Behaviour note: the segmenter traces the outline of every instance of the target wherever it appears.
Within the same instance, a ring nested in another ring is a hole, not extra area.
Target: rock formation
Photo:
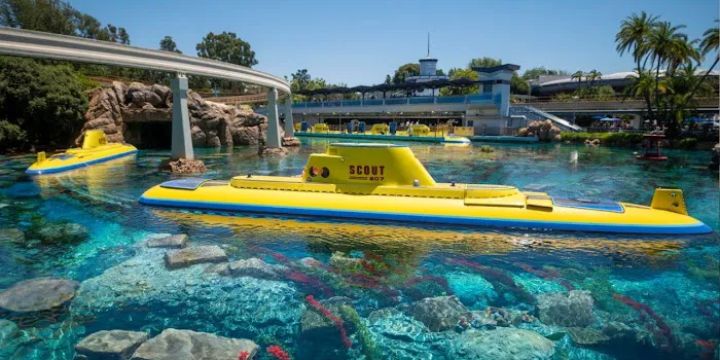
[[[132,360],[186,359],[190,360],[213,359],[237,359],[239,353],[244,352],[248,354],[247,359],[253,358],[260,348],[253,340],[229,338],[207,333],[169,328],[153,338],[143,343],[132,356]]]
[[[592,297],[589,291],[584,291],[574,290],[567,293],[554,293],[542,294],[538,296],[538,311],[540,320],[546,323],[563,326],[578,327],[583,327],[592,324],[594,320],[593,312],[594,302]]]
[[[552,141],[559,141],[561,138],[561,129],[554,125],[551,120],[547,120],[543,121],[535,121],[531,122],[528,126],[519,130],[518,135],[523,137],[536,136],[541,141],[547,142]]]
[[[86,337],[75,346],[76,352],[89,360],[126,360],[130,358],[135,351],[140,345],[148,340],[148,334],[144,332],[117,330],[103,330],[94,333]]]
[[[174,160],[172,159],[167,159],[161,162],[159,168],[164,171],[169,171],[174,174],[197,174],[206,172],[207,168],[202,160],[194,159],[187,159],[182,158]]]
[[[169,143],[170,135],[169,126],[172,116],[172,93],[169,87],[156,84],[150,86],[135,82],[128,85],[115,81],[112,85],[99,88],[91,93],[89,106],[85,116],[85,124],[82,130],[102,129],[107,135],[110,142],[126,142],[137,145],[143,145],[143,136],[137,130],[132,132],[129,125],[167,123],[168,129],[167,134],[150,134],[154,136],[166,136]],[[267,117],[253,112],[251,108],[246,106],[236,107],[207,101],[193,91],[188,91],[188,108],[190,117],[193,146],[202,147],[210,147],[263,144],[267,127]]]
[[[33,312],[48,310],[58,307],[73,299],[79,284],[71,280],[51,278],[37,278],[20,282],[0,293],[0,309],[18,313]]]

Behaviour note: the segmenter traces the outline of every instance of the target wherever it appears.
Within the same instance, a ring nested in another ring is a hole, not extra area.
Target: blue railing
[[[320,102],[297,102],[293,104],[293,108],[344,107],[356,107],[392,105],[410,105],[433,104],[467,104],[490,103],[497,99],[493,98],[492,94],[480,94],[461,96],[431,97],[415,97],[395,98],[377,99],[355,100],[339,100]]]

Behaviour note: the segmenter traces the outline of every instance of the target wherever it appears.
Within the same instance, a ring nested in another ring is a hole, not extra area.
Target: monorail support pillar
[[[183,74],[178,74],[171,82],[171,86],[173,97],[172,122],[172,131],[171,158],[175,160],[180,159],[194,160],[194,157],[189,116],[187,104],[188,80]]]
[[[285,123],[284,125],[285,137],[294,137],[294,127],[292,111],[292,94],[288,94],[285,100]]]
[[[276,88],[269,88],[267,97],[268,101],[267,106],[268,110],[267,114],[268,118],[268,125],[266,139],[266,147],[271,148],[280,148],[281,146],[280,128],[277,102],[278,92]]]

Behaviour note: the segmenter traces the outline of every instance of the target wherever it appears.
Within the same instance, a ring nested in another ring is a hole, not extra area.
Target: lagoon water
[[[248,215],[234,215],[150,208],[137,204],[138,197],[147,188],[172,177],[155,169],[168,152],[143,150],[136,159],[126,159],[62,174],[31,179],[22,173],[34,156],[0,157],[0,290],[20,281],[45,276],[68,278],[82,283],[74,300],[62,309],[34,314],[0,313],[0,359],[73,359],[75,343],[92,332],[109,329],[147,331],[152,337],[167,328],[181,328],[256,341],[263,349],[255,358],[270,359],[264,348],[278,344],[298,359],[433,359],[548,358],[561,359],[714,358],[720,338],[720,250],[718,243],[720,193],[717,175],[708,171],[709,152],[667,151],[670,161],[659,163],[636,161],[630,149],[541,144],[537,145],[493,145],[494,151],[437,145],[410,145],[438,181],[508,184],[565,198],[649,203],[655,186],[677,186],[683,188],[690,213],[716,230],[708,236],[646,238],[635,236],[442,227]],[[148,236],[187,233],[191,245],[220,245],[232,260],[254,257],[286,267],[270,278],[222,276],[201,265],[170,271],[163,266],[163,251],[142,246]],[[204,177],[222,179],[241,174],[299,175],[309,153],[324,151],[325,141],[310,141],[283,159],[259,159],[255,147],[197,151],[210,170]],[[80,224],[88,230],[88,236],[40,235],[40,230],[67,223]],[[307,299],[309,294],[340,318],[348,338],[343,341],[340,328],[320,315]],[[428,311],[417,302],[431,297],[441,311]],[[458,301],[441,297],[454,294]]]

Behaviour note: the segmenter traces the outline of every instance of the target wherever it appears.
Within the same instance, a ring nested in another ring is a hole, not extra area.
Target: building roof
[[[472,67],[472,70],[479,72],[483,72],[490,73],[502,70],[516,71],[520,69],[520,65],[510,64],[504,64],[500,65],[491,67]]]
[[[543,81],[542,77],[540,77],[538,83],[535,85],[541,87],[548,86],[572,83],[576,83],[579,81],[577,79],[573,79],[570,75],[566,75],[558,79],[557,76],[552,76],[547,81]],[[619,72],[607,74],[602,74],[600,78],[596,80],[598,82],[616,80],[621,80],[638,77],[637,72],[633,71],[627,71],[623,72]],[[695,73],[698,76],[704,75],[707,70],[701,69],[697,69]],[[716,71],[713,71],[709,74],[715,76],[720,76],[720,72]],[[664,76],[664,71],[661,71],[661,76]]]

